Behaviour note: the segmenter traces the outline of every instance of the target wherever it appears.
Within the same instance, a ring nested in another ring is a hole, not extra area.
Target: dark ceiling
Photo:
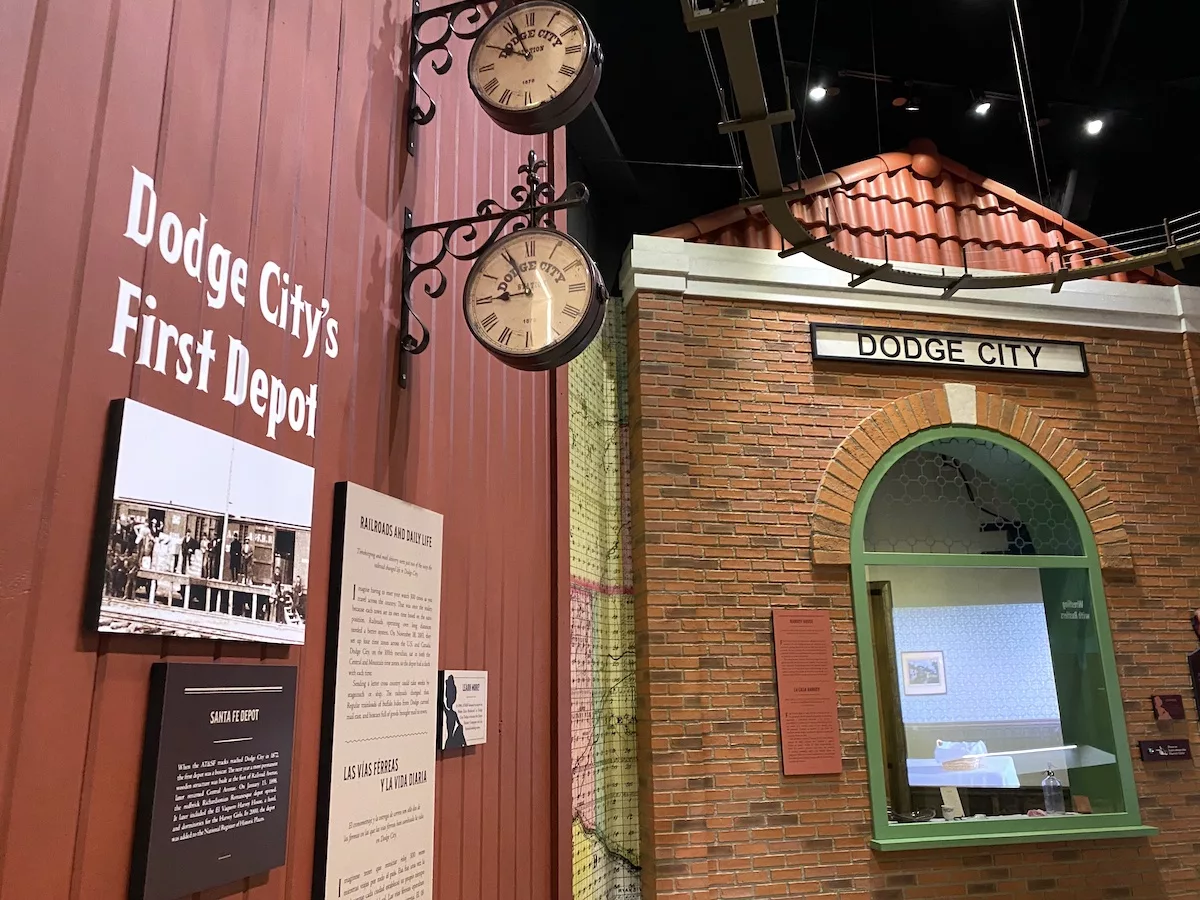
[[[1012,0],[927,0],[920,2],[780,0],[779,34],[802,138],[801,171],[806,177],[890,150],[904,149],[914,137],[932,138],[942,153],[1055,209],[1095,233],[1108,234],[1200,209],[1200,155],[1194,135],[1200,107],[1200,56],[1194,45],[1200,29],[1200,5],[1186,0],[1020,2],[1029,80],[1040,126],[1036,126],[1037,174],[1023,117],[1010,27]],[[605,67],[596,105],[568,129],[574,172],[591,187],[593,239],[608,275],[633,233],[649,233],[738,202],[742,194],[728,138],[717,134],[720,107],[701,37],[684,28],[680,4],[671,0],[576,0],[604,47]],[[782,107],[786,94],[774,28],[768,20],[756,27],[760,57],[772,110]],[[785,126],[777,131],[786,178],[795,178],[792,132]],[[837,88],[818,104],[807,100],[806,84]],[[1082,125],[1096,116],[1106,124],[1099,136],[1086,136]],[[720,40],[714,31],[709,39],[722,79],[724,75]],[[986,117],[973,114],[973,104],[986,95],[993,102]],[[893,104],[898,98],[916,99],[916,112]]]

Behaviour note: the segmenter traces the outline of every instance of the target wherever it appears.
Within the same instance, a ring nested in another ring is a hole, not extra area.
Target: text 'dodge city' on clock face
[[[512,367],[529,370],[542,370],[561,366],[579,354],[595,337],[603,321],[606,294],[592,259],[573,237],[552,229],[524,228],[499,239],[476,261],[468,277],[463,296],[464,316],[474,336],[489,352]]]
[[[573,120],[593,99],[600,79],[602,56],[598,43],[582,16],[567,4],[551,0],[529,0],[497,13],[474,41],[468,67],[470,85],[488,115],[504,129],[521,134],[544,134]]]

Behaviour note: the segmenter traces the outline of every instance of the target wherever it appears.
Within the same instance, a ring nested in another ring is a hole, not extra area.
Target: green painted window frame
[[[1030,448],[998,432],[978,426],[951,425],[922,430],[892,446],[873,467],[860,490],[851,519],[850,536],[852,594],[863,706],[873,833],[872,848],[881,851],[1114,838],[1146,838],[1159,832],[1141,821],[1136,788],[1097,547],[1086,514],[1073,492],[1054,468]],[[980,820],[965,822],[897,823],[888,822],[884,756],[879,709],[879,695],[866,569],[873,565],[1033,568],[1087,568],[1094,618],[1115,746],[1128,752],[1116,754],[1125,811],[1081,816]],[[930,442],[950,438],[971,438],[989,441],[1008,450],[1030,463],[1058,491],[1074,517],[1085,550],[1082,556],[1047,556],[873,552],[865,550],[864,527],[871,501],[883,477],[905,454]]]

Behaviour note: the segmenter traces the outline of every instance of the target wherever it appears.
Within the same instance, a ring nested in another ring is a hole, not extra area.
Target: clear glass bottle
[[[1060,815],[1065,813],[1065,803],[1062,785],[1055,775],[1052,768],[1047,768],[1045,777],[1042,782],[1045,812],[1050,815]]]

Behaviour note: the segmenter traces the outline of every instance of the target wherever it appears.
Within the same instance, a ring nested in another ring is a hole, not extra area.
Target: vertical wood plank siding
[[[433,302],[418,288],[417,312],[434,333],[429,352],[413,361],[409,391],[395,388],[399,249],[406,205],[418,223],[467,215],[484,196],[505,199],[530,148],[559,162],[554,139],[508,136],[484,117],[465,84],[466,42],[452,41],[455,64],[449,76],[422,74],[439,107],[435,123],[420,130],[416,157],[404,154],[411,5],[401,0],[0,0],[0,509],[0,900],[119,900],[126,893],[150,665],[161,659],[247,661],[301,666],[287,867],[205,895],[263,900],[310,897],[333,483],[348,478],[445,514],[441,666],[490,670],[489,743],[438,762],[435,881],[437,900],[552,898],[571,861],[554,858],[561,823],[554,804],[562,795],[556,704],[561,704],[555,630],[567,611],[554,559],[568,525],[555,495],[566,417],[554,418],[553,395],[565,378],[509,371],[478,348],[462,320],[459,290],[468,266],[450,264],[447,294]],[[85,633],[80,621],[107,403],[128,396],[317,467],[307,645],[304,649]],[[207,236],[250,262],[246,304],[210,308],[205,285],[124,236],[133,167],[153,175],[160,214],[175,211],[187,228],[207,216]],[[212,328],[218,352],[207,394],[110,351],[119,277],[158,297],[158,317],[193,335]],[[319,384],[316,441],[287,429],[268,439],[262,418],[223,401],[227,337],[246,343],[252,363],[292,385]],[[312,303],[326,297],[340,325],[338,358],[315,352],[265,320],[257,305],[257,274],[266,260],[277,261]]]

